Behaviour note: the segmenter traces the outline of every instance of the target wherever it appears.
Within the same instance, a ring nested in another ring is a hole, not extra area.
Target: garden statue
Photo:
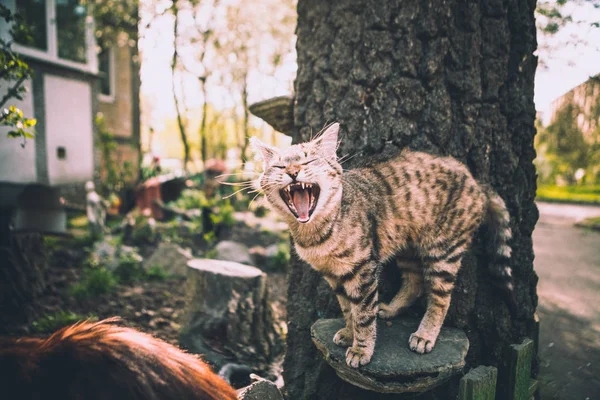
[[[99,238],[103,236],[105,230],[106,210],[107,208],[105,200],[95,191],[95,186],[92,181],[88,181],[85,186],[86,192],[86,209],[91,235],[95,238]]]

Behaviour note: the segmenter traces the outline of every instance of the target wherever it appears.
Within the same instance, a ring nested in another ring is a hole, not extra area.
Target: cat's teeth
[[[302,182],[301,186],[304,191],[305,188],[305,184],[303,183]]]

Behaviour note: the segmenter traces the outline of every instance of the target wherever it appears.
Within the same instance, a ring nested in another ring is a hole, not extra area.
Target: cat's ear
[[[324,155],[329,157],[336,158],[336,153],[338,145],[339,123],[334,123],[325,129],[323,133],[315,142],[318,148]]]
[[[255,152],[259,155],[262,160],[264,161],[265,165],[269,165],[273,159],[279,155],[279,151],[275,148],[264,143],[257,138],[253,136],[250,140],[251,146]]]

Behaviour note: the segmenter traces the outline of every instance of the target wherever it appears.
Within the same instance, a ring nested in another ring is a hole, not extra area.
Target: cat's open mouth
[[[304,223],[308,222],[316,206],[319,197],[320,189],[317,184],[307,183],[293,183],[280,190],[280,194],[282,198],[299,222]]]

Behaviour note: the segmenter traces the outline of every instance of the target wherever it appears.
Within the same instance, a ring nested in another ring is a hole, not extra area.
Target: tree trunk
[[[10,224],[12,209],[8,208],[0,208],[0,335],[19,332],[19,327],[28,323],[33,306],[45,287],[44,274],[46,265],[42,235],[33,233],[14,235],[10,229]]]
[[[203,168],[203,173],[206,178],[206,163],[208,155],[207,150],[207,139],[206,124],[208,116],[208,106],[206,84],[206,77],[200,77],[199,80],[200,82],[203,99],[202,115],[200,127],[200,139],[201,153],[201,157]]]
[[[484,0],[468,2],[453,0],[394,1],[390,0],[350,0],[334,2],[299,0],[297,33],[298,72],[295,84],[294,142],[306,141],[328,123],[339,121],[342,127],[340,155],[358,155],[344,164],[346,169],[375,154],[392,155],[406,147],[437,154],[452,155],[466,164],[478,180],[494,187],[505,201],[510,211],[513,231],[513,269],[519,306],[518,317],[510,317],[499,293],[483,278],[484,260],[478,256],[484,242],[476,238],[473,251],[465,258],[445,324],[464,329],[470,341],[467,368],[483,364],[501,366],[506,362],[502,353],[508,345],[533,336],[535,327],[533,315],[537,304],[536,286],[537,277],[533,269],[532,233],[538,214],[534,201],[536,182],[533,145],[535,112],[533,101],[533,85],[537,59],[532,54],[536,47],[534,15],[535,0]],[[310,340],[310,327],[317,319],[342,316],[338,304],[330,288],[318,274],[294,256],[289,278],[288,305],[289,326],[284,374],[288,396],[293,399],[339,399],[378,398],[375,393],[366,392],[340,380]],[[455,381],[422,398],[452,399],[458,389]]]
[[[177,117],[177,121],[184,152],[184,160],[183,167],[186,172],[187,170],[188,164],[190,157],[190,148],[187,136],[186,127],[186,122],[182,113],[181,106],[177,95],[175,74],[178,62],[178,46],[177,42],[178,34],[179,11],[177,5],[177,1],[175,0],[171,6],[174,17],[173,40],[174,51],[171,64],[172,82],[172,92],[174,100]]]
[[[240,157],[241,157],[242,166],[248,159],[246,154],[249,144],[250,135],[249,130],[249,115],[248,94],[247,73],[245,73],[243,79],[242,97],[244,117],[243,118],[243,135],[244,135],[242,143],[241,153]],[[249,69],[247,67],[246,71]]]

